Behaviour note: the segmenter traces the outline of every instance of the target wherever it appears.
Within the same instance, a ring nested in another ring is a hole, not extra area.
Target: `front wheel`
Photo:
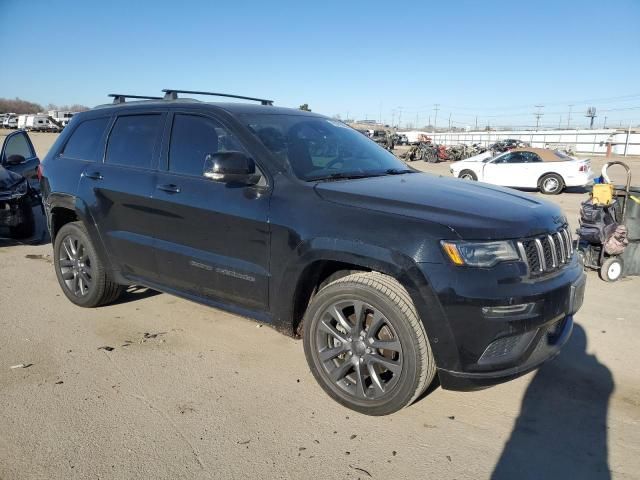
[[[462,170],[459,175],[459,178],[462,179],[466,180],[477,181],[477,176],[473,171],[469,170]]]
[[[424,327],[407,292],[395,279],[378,273],[364,272],[346,276],[328,284],[312,300],[305,315],[304,324],[304,348],[307,361],[315,378],[328,395],[346,407],[368,415],[386,415],[397,411],[411,404],[426,388],[435,377],[435,363]]]
[[[547,174],[540,179],[539,184],[540,189],[543,194],[554,195],[559,194],[564,188],[564,182],[561,176],[557,174]]]
[[[84,226],[79,222],[71,222],[62,226],[56,235],[54,243],[54,266],[59,283],[64,293],[70,301],[79,306],[86,307],[95,307],[112,302],[120,295],[124,287],[111,281],[103,263],[97,253]]]

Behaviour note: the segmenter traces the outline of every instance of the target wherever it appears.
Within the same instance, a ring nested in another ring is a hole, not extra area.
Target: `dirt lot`
[[[382,418],[366,417],[340,407],[324,394],[307,369],[301,343],[246,319],[163,294],[142,290],[129,292],[119,304],[89,311],[73,306],[60,292],[50,260],[51,245],[22,245],[0,241],[0,479],[177,478],[459,479],[510,478],[640,479],[640,319],[638,314],[640,278],[631,278],[607,285],[590,271],[585,302],[570,343],[556,360],[513,382],[475,393],[446,392],[439,388],[401,413]],[[574,220],[584,193],[565,193],[554,198]],[[33,134],[38,153],[43,156],[55,138],[54,134]],[[417,162],[414,167],[448,176],[448,165]],[[640,184],[640,161],[632,159],[633,168]],[[22,363],[29,368],[9,368]],[[593,161],[597,169],[603,160]]]

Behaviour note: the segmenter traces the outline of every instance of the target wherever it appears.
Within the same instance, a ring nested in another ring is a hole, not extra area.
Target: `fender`
[[[84,200],[75,195],[59,193],[50,193],[47,197],[45,207],[48,228],[52,239],[52,244],[55,240],[52,227],[52,210],[55,208],[64,208],[73,211],[77,217],[79,221],[81,221],[85,227],[93,245],[97,252],[100,259],[104,262],[106,269],[117,275],[111,262],[95,220],[88,206]]]
[[[319,237],[300,243],[296,249],[297,257],[284,267],[279,283],[273,279],[271,293],[274,321],[280,329],[291,331],[297,290],[300,281],[306,273],[308,268],[318,261],[332,261],[356,265],[366,269],[386,274],[398,280],[407,291],[413,301],[428,337],[438,368],[454,368],[456,364],[452,364],[451,345],[455,346],[452,333],[441,305],[422,269],[412,258],[400,252],[358,241]],[[291,294],[282,295],[283,291]]]

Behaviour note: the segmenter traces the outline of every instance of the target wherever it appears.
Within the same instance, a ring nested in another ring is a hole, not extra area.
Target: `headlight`
[[[441,244],[447,257],[456,265],[460,266],[487,267],[491,267],[500,262],[518,260],[519,256],[515,247],[511,241],[474,242],[456,241],[442,241]]]
[[[26,179],[20,183],[16,185],[15,189],[15,193],[22,195],[26,194],[28,191],[28,182]]]

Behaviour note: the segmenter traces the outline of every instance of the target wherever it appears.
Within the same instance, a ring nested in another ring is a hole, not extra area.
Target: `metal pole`
[[[439,104],[434,104],[435,115],[434,122],[434,127],[433,125],[434,132],[434,134],[437,128],[437,116],[439,108]]]
[[[569,109],[567,121],[567,126],[568,130],[570,128],[571,114],[572,109],[573,105],[574,104],[570,104],[569,106],[568,104]]]
[[[627,153],[629,141],[629,139],[631,131],[631,123],[630,123],[627,131],[625,144],[624,151],[624,157],[627,157]]]
[[[451,131],[451,114],[450,112],[449,119],[449,131]]]

